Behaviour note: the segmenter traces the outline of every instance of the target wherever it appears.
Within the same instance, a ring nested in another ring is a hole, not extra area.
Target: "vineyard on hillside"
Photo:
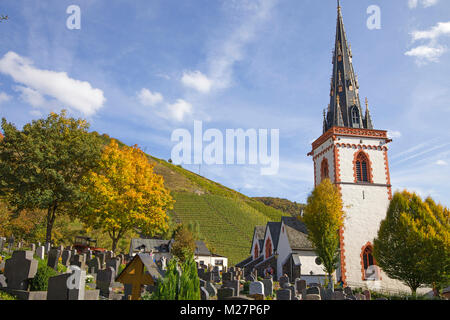
[[[215,249],[215,253],[228,257],[230,265],[236,264],[249,256],[254,227],[258,225],[263,225],[272,220],[281,221],[281,212],[265,206],[260,207],[262,212],[248,204],[255,204],[250,199],[248,202],[240,198],[229,198],[218,195],[208,194],[198,195],[185,192],[174,192],[173,196],[176,202],[172,213],[177,221],[186,224],[193,222],[198,222],[200,226],[200,235]]]

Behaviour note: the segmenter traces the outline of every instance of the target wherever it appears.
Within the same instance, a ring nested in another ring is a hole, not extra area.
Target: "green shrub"
[[[35,276],[31,281],[30,286],[30,290],[33,291],[47,291],[48,287],[48,281],[50,277],[57,276],[58,272],[51,268],[47,266],[47,260],[44,260],[38,259],[38,268],[37,272]]]
[[[0,291],[0,300],[18,300],[17,297],[16,297],[5,292]]]

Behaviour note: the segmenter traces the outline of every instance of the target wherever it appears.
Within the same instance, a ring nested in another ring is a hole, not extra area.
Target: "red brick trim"
[[[334,161],[335,161],[334,165],[335,183],[341,182],[340,171],[340,165],[339,150],[336,145],[335,147],[334,145]],[[341,186],[338,187],[341,188]]]
[[[369,183],[373,183],[373,165],[371,160],[370,159],[369,155],[365,152],[361,150],[357,152],[355,152],[354,157],[353,163],[354,175],[354,182],[356,183],[359,181],[357,180],[356,165],[357,159],[358,157],[361,153],[364,154],[368,161],[368,177]]]
[[[388,199],[391,200],[392,200],[392,189],[390,179],[390,172],[389,168],[388,153],[386,149],[384,152],[385,167],[386,177],[387,184],[389,185],[387,193],[388,193]]]
[[[347,287],[346,276],[346,266],[345,255],[344,236],[344,229],[341,227],[339,231],[340,240],[339,238],[340,244],[340,252],[341,272],[341,279],[343,282],[345,287],[346,285]]]
[[[382,138],[386,140],[386,142],[391,142],[387,135],[387,131],[383,130],[376,130],[362,129],[342,127],[332,127],[320,137],[315,141],[312,144],[313,151],[331,137],[337,135],[346,136],[361,137]]]

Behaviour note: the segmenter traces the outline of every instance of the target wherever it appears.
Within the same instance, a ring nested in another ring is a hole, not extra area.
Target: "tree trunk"
[[[52,237],[52,231],[56,215],[57,205],[57,203],[54,203],[53,205],[48,208],[47,217],[46,236],[46,243],[51,243]]]
[[[332,274],[330,273],[329,272],[328,277],[329,281],[328,288],[332,290],[333,292],[334,290],[334,282],[332,278]]]

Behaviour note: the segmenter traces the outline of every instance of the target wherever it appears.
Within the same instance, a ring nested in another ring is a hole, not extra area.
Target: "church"
[[[358,80],[353,68],[352,53],[345,32],[341,7],[338,1],[338,12],[335,45],[332,62],[333,66],[330,93],[330,102],[323,116],[323,134],[312,143],[312,151],[307,154],[313,158],[314,172],[314,186],[319,185],[323,180],[328,178],[339,188],[346,216],[343,227],[340,231],[340,262],[335,274],[335,280],[343,282],[347,286],[392,292],[409,292],[408,288],[399,281],[391,279],[378,267],[373,255],[373,241],[376,236],[381,222],[385,217],[392,195],[388,156],[388,144],[392,141],[385,130],[375,130],[366,98],[364,113],[360,101]],[[250,257],[238,264],[248,273],[255,270],[261,275],[269,267],[273,270],[275,279],[286,273],[291,279],[300,278],[316,283],[324,281],[325,275],[311,244],[308,240],[306,226],[295,218],[283,217],[281,222],[270,222],[265,226],[255,227]]]
[[[314,182],[316,187],[324,179],[329,178],[339,188],[346,216],[343,227],[340,231],[340,262],[336,275],[337,280],[341,279],[346,285],[354,287],[374,287],[374,289],[393,291],[407,289],[401,282],[391,279],[379,268],[372,254],[373,248],[373,240],[376,236],[381,222],[385,217],[392,195],[388,156],[388,144],[392,141],[388,136],[386,130],[375,130],[366,97],[364,114],[360,101],[358,80],[352,64],[352,52],[345,32],[341,7],[338,2],[338,13],[335,44],[332,63],[333,67],[330,92],[330,103],[324,112],[323,127],[323,134],[312,143],[312,151],[307,155],[312,157],[314,165]]]

